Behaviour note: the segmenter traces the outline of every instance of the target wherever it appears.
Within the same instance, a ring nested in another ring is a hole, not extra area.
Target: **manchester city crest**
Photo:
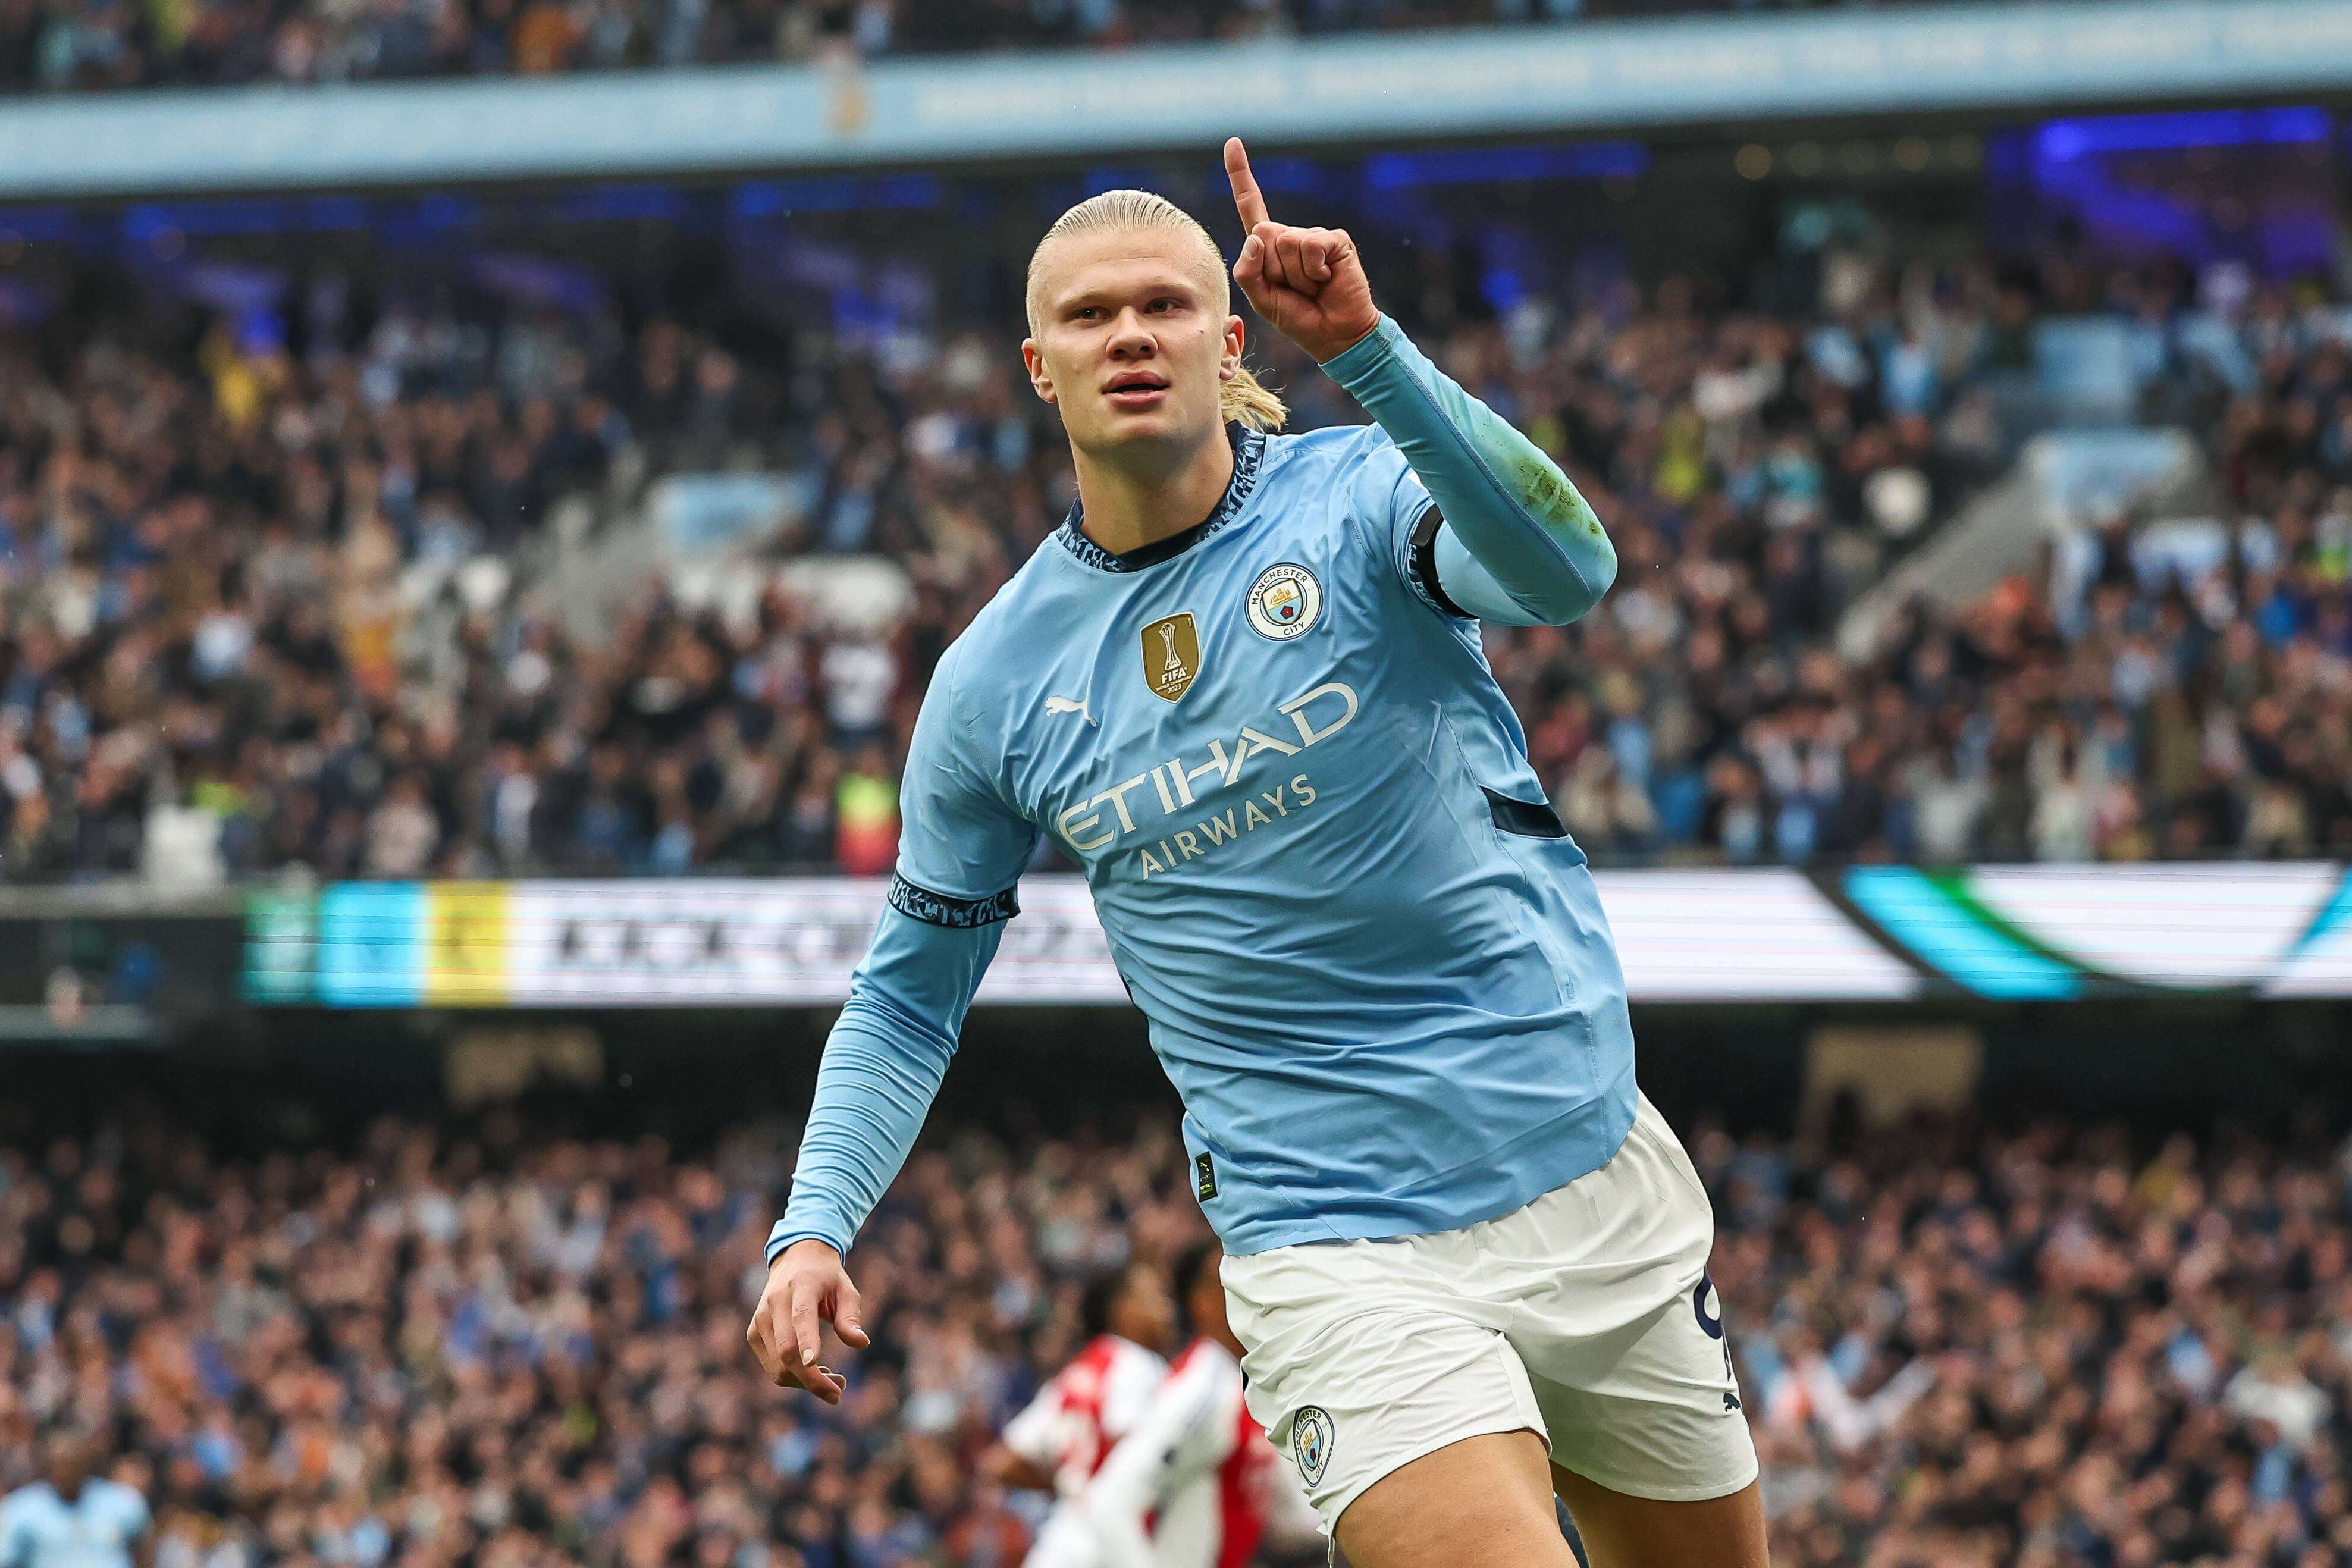
[[[1321,1406],[1308,1405],[1302,1407],[1292,1419],[1291,1446],[1301,1477],[1310,1489],[1319,1484],[1328,1466],[1335,1438],[1332,1418]]]
[[[1282,642],[1297,637],[1311,628],[1319,618],[1323,602],[1319,582],[1307,567],[1286,562],[1268,568],[1251,584],[1246,602],[1246,616],[1253,629],[1265,637]]]

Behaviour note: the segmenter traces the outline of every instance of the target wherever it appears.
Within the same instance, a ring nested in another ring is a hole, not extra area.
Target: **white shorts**
[[[1410,1461],[1474,1435],[1528,1429],[1547,1437],[1556,1464],[1618,1493],[1683,1501],[1730,1495],[1755,1480],[1759,1469],[1706,1264],[1713,1238],[1712,1210],[1687,1153],[1645,1097],[1630,1134],[1609,1163],[1507,1215],[1451,1232],[1381,1240],[1297,1245],[1225,1259],[1222,1269],[1234,1330],[1244,1344],[1248,1408],[1297,1467],[1328,1534],[1358,1495]]]

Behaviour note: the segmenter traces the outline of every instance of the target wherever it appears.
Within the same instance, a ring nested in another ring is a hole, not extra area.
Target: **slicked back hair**
[[[1046,232],[1033,253],[1025,282],[1025,307],[1032,337],[1037,336],[1040,323],[1040,263],[1047,248],[1059,239],[1094,234],[1139,230],[1166,232],[1197,247],[1208,268],[1223,285],[1226,276],[1223,257],[1206,229],[1181,207],[1155,193],[1133,189],[1112,189],[1087,198],[1063,214]],[[1220,410],[1223,417],[1265,433],[1281,430],[1288,412],[1283,401],[1245,366],[1220,386]]]

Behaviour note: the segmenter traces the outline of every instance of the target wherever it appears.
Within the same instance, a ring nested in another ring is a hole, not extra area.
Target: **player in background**
[[[982,1458],[982,1473],[1004,1486],[1053,1491],[1057,1500],[1025,1562],[1034,1568],[1109,1568],[1093,1551],[1093,1537],[1074,1516],[1071,1502],[1094,1477],[1116,1445],[1134,1426],[1168,1374],[1160,1351],[1173,1336],[1176,1309],[1159,1268],[1138,1262],[1088,1282],[1081,1306],[1087,1343],[1004,1428],[1001,1440]]]
[[[1295,1461],[1319,1516],[1356,1568],[1570,1568],[1552,1496],[1565,1500],[1597,1568],[1762,1568],[1767,1557],[1756,1460],[1706,1270],[1713,1214],[1685,1151],[1637,1089],[1623,977],[1593,880],[1528,760],[1524,731],[1484,658],[1479,623],[1566,625],[1597,603],[1617,570],[1606,531],[1552,458],[1434,366],[1381,311],[1346,234],[1273,223],[1238,140],[1225,160],[1245,239],[1229,280],[1370,414],[1373,424],[1281,436],[1282,404],[1247,374],[1223,260],[1198,221],[1150,192],[1105,192],[1066,213],[1031,258],[1025,366],[1071,439],[1078,504],[938,662],[906,760],[898,877],[826,1048],[786,1211],[769,1239],[770,1278],[746,1335],[770,1377],[837,1401],[845,1383],[820,1363],[824,1321],[852,1349],[867,1342],[845,1253],[915,1141],[1041,834],[1085,874],[1114,960],[1181,1100],[1198,1198],[1226,1254],[1221,1270],[1252,1411]]]
[[[1265,1541],[1286,1553],[1312,1545],[1318,1532],[1318,1518],[1284,1459],[1246,1408],[1241,1366],[1242,1346],[1231,1329],[1218,1272],[1222,1253],[1213,1241],[1188,1249],[1175,1268],[1178,1294],[1195,1337],[1178,1359],[1135,1427],[1116,1447],[1071,1510],[1091,1535],[1095,1563],[1137,1568],[1243,1568]]]
[[[93,1475],[100,1447],[95,1436],[67,1430],[49,1436],[43,1451],[45,1478],[0,1499],[0,1568],[147,1568],[153,1556],[148,1505],[133,1487]]]

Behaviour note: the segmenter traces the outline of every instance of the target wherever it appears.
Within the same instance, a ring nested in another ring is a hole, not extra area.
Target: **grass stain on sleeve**
[[[1545,516],[1556,518],[1580,517],[1584,531],[1596,539],[1606,537],[1596,516],[1570,481],[1553,465],[1538,455],[1515,461],[1515,471],[1521,491],[1535,510]]]

